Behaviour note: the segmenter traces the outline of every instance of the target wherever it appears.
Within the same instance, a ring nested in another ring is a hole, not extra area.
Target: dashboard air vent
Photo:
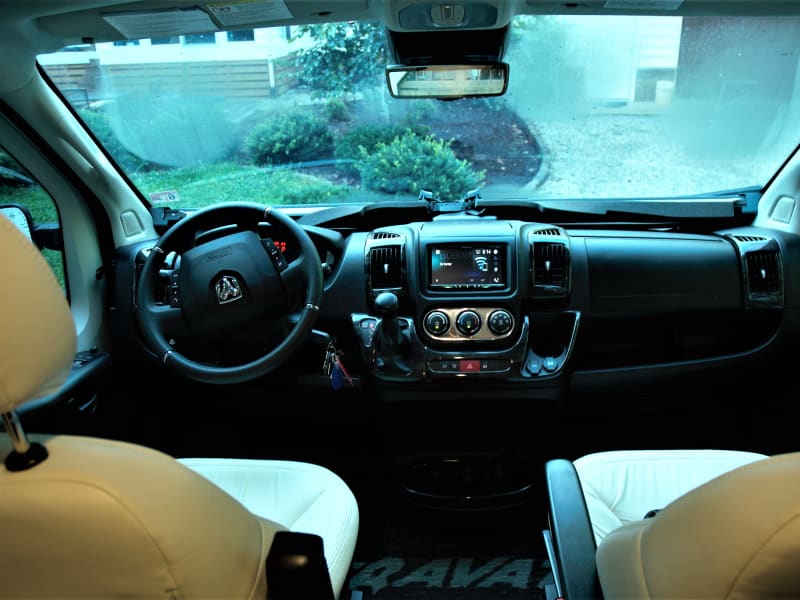
[[[371,239],[375,240],[396,239],[402,237],[401,235],[396,233],[390,232],[375,232],[371,235]]]
[[[532,257],[534,290],[540,295],[551,296],[562,296],[567,294],[569,290],[570,262],[569,251],[566,244],[557,242],[534,242],[531,251]]]
[[[748,308],[783,308],[783,291],[784,283],[783,264],[779,245],[773,238],[752,233],[737,233],[725,235],[733,241],[739,253],[745,291],[745,303]]]
[[[369,276],[370,286],[373,291],[402,288],[404,283],[403,245],[380,245],[371,248],[369,254]]]
[[[539,230],[532,232],[536,235],[549,236],[563,236],[564,232],[558,228],[553,227]]]
[[[730,236],[735,240],[739,242],[759,242],[766,241],[769,239],[763,236],[749,235],[743,235],[738,234],[736,235]]]
[[[774,250],[764,250],[762,251],[750,252],[745,254],[745,262],[748,298],[752,302],[774,304],[782,301],[783,281],[781,264],[778,252]]]

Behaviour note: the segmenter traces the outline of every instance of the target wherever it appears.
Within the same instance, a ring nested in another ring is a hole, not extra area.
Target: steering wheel
[[[269,373],[282,364],[300,348],[309,334],[318,315],[323,286],[322,264],[310,236],[290,216],[259,204],[245,202],[217,205],[201,209],[183,218],[162,235],[145,260],[137,286],[135,312],[142,336],[148,348],[168,367],[188,377],[201,382],[223,384],[247,381]],[[283,340],[265,353],[243,364],[221,366],[190,359],[172,345],[178,338],[234,339],[244,333],[283,321],[291,326]],[[300,247],[300,257],[288,262],[270,239],[259,237],[259,224],[278,224],[292,236]],[[173,251],[180,257],[166,284],[166,302],[157,299],[157,290],[164,287],[163,261]],[[299,316],[292,308],[301,306]]]

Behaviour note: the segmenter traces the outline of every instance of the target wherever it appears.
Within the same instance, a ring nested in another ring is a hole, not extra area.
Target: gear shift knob
[[[396,315],[399,307],[399,301],[397,296],[391,292],[381,292],[375,299],[375,306],[380,315],[384,317],[392,317]]]

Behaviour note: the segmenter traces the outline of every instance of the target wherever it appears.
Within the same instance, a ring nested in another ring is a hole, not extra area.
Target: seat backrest
[[[556,593],[564,598],[599,599],[612,597],[620,589],[622,596],[649,598],[647,587],[641,580],[642,566],[635,561],[629,563],[625,552],[636,552],[627,547],[634,532],[644,531],[661,518],[662,510],[678,501],[691,503],[698,489],[744,466],[767,461],[768,457],[760,453],[707,449],[641,450],[607,451],[586,455],[575,460],[553,459],[545,464],[549,527],[544,533],[549,552]],[[676,523],[675,530],[684,525],[683,544],[693,544],[695,537],[717,535],[694,521],[691,525]],[[642,548],[642,564],[652,565],[663,548]],[[689,583],[687,588],[667,587],[667,595],[683,597],[685,591],[695,592]],[[606,556],[602,574],[599,558],[602,551]],[[675,544],[668,551],[682,552]],[[681,577],[672,572],[671,577],[676,581]],[[653,511],[656,516],[646,518]],[[626,580],[632,576],[634,584]],[[624,555],[622,560],[613,559]]]
[[[752,462],[723,474],[703,484],[664,507],[655,517],[632,522],[609,533],[597,548],[596,562],[604,598],[753,598],[800,598],[800,453],[790,453]]]
[[[264,572],[267,554],[275,532],[284,528],[256,516],[210,481],[163,453],[131,444],[74,436],[54,436],[29,440],[47,450],[42,461],[18,470],[0,469],[0,597],[21,597],[266,598],[267,585]],[[38,249],[7,218],[0,216],[0,279],[5,287],[0,299],[0,407],[8,432],[0,436],[0,457],[25,455],[18,448],[28,445],[28,438],[15,430],[10,414],[19,406],[57,390],[68,376],[76,351],[76,331],[66,296]]]
[[[266,598],[265,565],[272,538],[282,527],[256,516],[210,481],[166,455],[137,445],[77,436],[38,437],[48,450],[48,458],[31,469],[17,472],[0,471],[0,527],[4,544],[0,544],[0,596],[8,597],[161,598]],[[0,452],[7,453],[11,448],[8,436],[1,435]]]
[[[600,452],[585,455],[573,461],[578,474],[597,546],[609,532],[626,523],[643,519],[648,512],[661,509],[672,501],[700,485],[728,471],[753,461],[766,458],[764,454],[740,451],[708,449],[658,449],[654,450],[625,450]]]

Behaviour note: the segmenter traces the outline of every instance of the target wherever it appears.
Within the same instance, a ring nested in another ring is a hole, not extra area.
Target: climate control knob
[[[464,310],[457,316],[456,323],[456,327],[460,333],[466,336],[471,336],[478,332],[481,326],[481,317],[475,310]]]
[[[439,310],[435,310],[428,313],[425,318],[424,323],[426,331],[432,335],[436,336],[444,334],[449,329],[450,321],[449,317],[443,312]]]
[[[507,310],[499,309],[490,313],[487,319],[487,325],[492,332],[497,335],[503,335],[509,332],[513,327],[513,319],[511,315]]]

